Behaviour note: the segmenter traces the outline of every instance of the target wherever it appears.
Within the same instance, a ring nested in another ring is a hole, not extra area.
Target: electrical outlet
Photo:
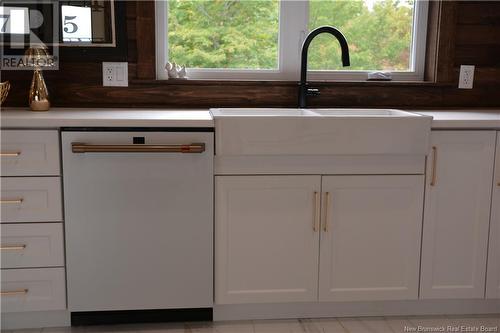
[[[103,62],[102,65],[103,82],[103,86],[128,86],[128,62]]]
[[[475,66],[471,65],[461,65],[460,68],[459,83],[458,88],[461,89],[472,89],[473,87],[473,83]]]

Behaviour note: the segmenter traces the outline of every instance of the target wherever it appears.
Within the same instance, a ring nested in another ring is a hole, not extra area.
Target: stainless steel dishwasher
[[[68,304],[70,311],[138,310],[145,309],[198,308],[212,307],[213,269],[213,132],[209,129],[202,131],[177,129],[173,131],[105,131],[97,129],[63,129],[61,136],[63,161]]]

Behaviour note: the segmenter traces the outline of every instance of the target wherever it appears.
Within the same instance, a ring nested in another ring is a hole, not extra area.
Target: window
[[[252,79],[299,80],[301,43],[307,32],[321,25],[333,25],[343,32],[349,43],[351,66],[342,68],[339,43],[329,35],[320,35],[312,43],[309,49],[309,80],[367,80],[367,72],[378,71],[391,71],[394,80],[422,80],[424,66],[427,17],[427,2],[423,0],[313,0],[306,1],[284,0],[169,0],[156,2],[157,26],[157,75],[160,80],[168,78],[164,68],[166,60],[188,66],[188,76],[193,79]]]
[[[169,61],[185,64],[195,68],[252,69],[278,69],[279,0],[231,1],[198,0],[192,1],[170,0],[168,8],[168,23]]]

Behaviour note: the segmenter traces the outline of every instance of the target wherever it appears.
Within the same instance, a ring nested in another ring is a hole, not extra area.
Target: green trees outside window
[[[168,37],[169,61],[185,64],[191,68],[246,69],[278,69],[279,61],[279,49],[278,42],[280,32],[287,39],[287,31],[279,31],[280,5],[279,0],[168,0]],[[414,4],[414,0],[309,0],[309,29],[313,29],[321,25],[334,25],[345,34],[350,46],[351,62],[350,70],[377,70],[404,71],[410,69]],[[310,48],[309,69],[318,70],[330,70],[341,69],[340,58],[340,48],[329,35],[317,37]]]

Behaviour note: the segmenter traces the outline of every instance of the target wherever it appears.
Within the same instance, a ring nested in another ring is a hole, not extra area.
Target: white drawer
[[[47,222],[62,221],[62,215],[61,188],[59,177],[1,177],[1,192],[0,196],[1,208],[1,222]]]
[[[62,223],[36,223],[24,224],[19,223],[15,224],[2,224],[1,229],[1,268],[18,268],[41,267],[49,267],[64,266],[63,228]]]
[[[64,268],[41,268],[39,269],[5,269],[1,271],[1,300],[2,312],[15,312],[34,311],[57,310],[62,310],[66,308],[65,281],[65,273]]]
[[[25,176],[48,175],[60,175],[59,138],[58,131],[54,130],[1,130],[1,176]]]

